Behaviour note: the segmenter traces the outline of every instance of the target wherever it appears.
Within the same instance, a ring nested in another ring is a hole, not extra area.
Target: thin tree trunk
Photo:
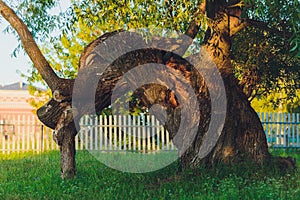
[[[76,166],[75,157],[76,153],[75,144],[75,136],[77,132],[74,126],[72,124],[61,129],[62,139],[63,140],[59,142],[60,144],[60,159],[61,173],[61,177],[64,179],[72,179],[76,173]]]
[[[72,179],[76,172],[75,153],[76,155],[75,142],[75,137],[77,134],[77,130],[74,122],[79,120],[74,120],[75,115],[73,116],[74,113],[71,108],[70,103],[64,102],[60,103],[52,99],[49,102],[37,110],[37,114],[39,118],[44,124],[53,129],[54,129],[53,136],[54,141],[59,145],[60,149],[60,158],[61,172],[61,176],[64,180],[65,178]]]

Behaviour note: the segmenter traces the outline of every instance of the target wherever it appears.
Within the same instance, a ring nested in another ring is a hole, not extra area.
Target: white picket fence
[[[300,148],[300,131],[299,133],[300,125],[300,120],[299,122],[300,114],[298,113],[257,113],[260,118],[265,131],[269,147],[280,148]]]
[[[169,134],[159,122],[152,116],[147,115],[133,116],[126,115],[128,116],[84,116],[80,122],[80,130],[75,141],[77,150],[85,150],[118,151],[127,151],[148,152],[162,150],[174,150],[176,149],[171,140]],[[41,151],[58,150],[59,148],[52,138],[52,130],[39,123],[39,125],[34,117],[33,119],[21,120],[17,123],[12,121],[6,120],[6,124],[0,124],[0,152],[5,153],[27,151]],[[31,127],[35,127],[34,131]]]
[[[85,149],[89,150],[110,151],[125,151],[148,152],[163,150],[177,150],[170,138],[169,134],[159,122],[152,116],[147,115],[131,116],[85,116],[81,119],[80,124],[81,129],[76,137],[76,149],[81,150]],[[0,153],[20,152],[29,151],[37,151],[39,152],[53,150],[58,150],[59,148],[52,138],[52,130],[42,125],[35,117],[23,116],[12,117],[6,116],[5,124],[0,118]],[[299,118],[299,113],[295,114],[283,113],[258,113],[267,136],[267,140],[270,147],[279,148],[284,148],[291,147],[300,148],[300,134],[299,129],[300,125]]]
[[[85,116],[81,119],[80,124],[81,129],[76,140],[76,145],[77,149],[97,150],[112,151],[132,151],[147,152],[161,150],[175,150],[175,147],[170,139],[169,134],[154,116],[145,115],[133,116],[128,115],[122,116],[111,115],[109,116],[102,116],[98,117],[94,116]]]

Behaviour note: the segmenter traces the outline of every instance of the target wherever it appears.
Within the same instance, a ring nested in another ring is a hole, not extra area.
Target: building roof
[[[29,94],[29,93],[27,84],[22,82],[18,82],[4,86],[0,86],[0,114],[3,113],[9,113],[17,111],[18,112],[23,113],[23,110],[27,110],[29,113],[33,109],[29,103],[28,104],[28,100],[33,97]]]
[[[28,84],[22,82],[19,82],[11,84],[8,85],[0,86],[0,90],[28,90]]]

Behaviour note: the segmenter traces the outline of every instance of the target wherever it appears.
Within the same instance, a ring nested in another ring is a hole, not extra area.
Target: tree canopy
[[[15,5],[16,9],[34,36],[39,42],[43,52],[59,76],[73,79],[77,74],[79,56],[85,46],[102,34],[109,31],[123,29],[127,30],[139,28],[149,28],[153,29],[162,28],[184,32],[191,21],[196,20],[200,23],[200,30],[195,39],[191,50],[195,52],[203,40],[210,21],[201,11],[200,1],[142,1],[138,0],[124,1],[71,1],[69,8],[56,15],[52,15],[50,11],[61,2],[53,0],[44,1],[36,0],[27,0]],[[291,0],[282,1],[276,0],[270,1],[266,0],[262,1],[246,0],[248,1],[235,1],[236,3],[227,7],[243,7],[242,15],[238,19],[245,24],[246,28],[236,34],[232,46],[232,62],[235,68],[236,75],[240,81],[240,84],[250,99],[259,96],[268,96],[275,92],[284,92],[284,99],[279,98],[271,103],[276,106],[281,102],[297,101],[296,91],[299,90],[300,42],[300,9],[299,1]],[[34,67],[28,72],[32,75],[27,78],[30,83],[38,82],[42,80]]]

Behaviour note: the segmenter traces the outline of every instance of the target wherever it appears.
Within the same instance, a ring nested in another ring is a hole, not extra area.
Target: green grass
[[[291,174],[280,175],[280,173],[274,173],[271,168],[269,172],[254,170],[250,166],[230,167],[213,170],[201,169],[186,171],[178,176],[177,171],[177,164],[175,163],[161,170],[149,173],[139,174],[126,173],[114,170],[107,167],[99,162],[87,152],[81,151],[77,153],[77,174],[74,180],[61,180],[59,170],[59,152],[53,152],[36,155],[32,153],[22,154],[0,155],[0,199],[300,199],[300,173],[296,172]],[[300,161],[299,151],[281,151],[272,151],[273,154],[284,156],[290,155],[297,158]]]

